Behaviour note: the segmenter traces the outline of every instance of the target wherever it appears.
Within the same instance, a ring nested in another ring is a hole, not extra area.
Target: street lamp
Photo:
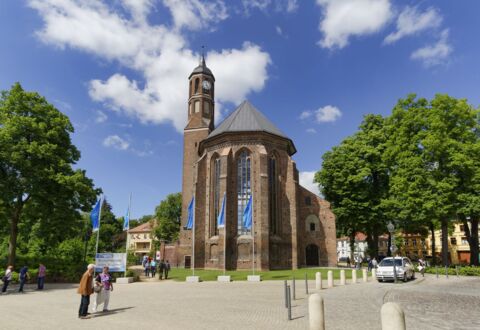
[[[389,223],[387,225],[387,230],[389,231],[391,238],[391,251],[393,255],[393,271],[394,283],[398,282],[397,281],[396,262],[395,257],[396,247],[394,241],[394,237],[393,233],[395,228],[392,222],[390,220]]]

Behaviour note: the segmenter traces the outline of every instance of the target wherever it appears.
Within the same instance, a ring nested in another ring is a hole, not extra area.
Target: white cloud
[[[105,122],[108,118],[108,117],[105,113],[101,111],[97,111],[96,113],[97,115],[95,119],[96,124],[97,123],[101,123]]]
[[[351,36],[358,36],[371,34],[377,32],[382,29],[392,16],[390,0],[316,0],[317,4],[323,9],[323,16],[319,24],[319,29],[323,34],[323,39],[318,42],[321,47],[333,49],[334,48],[342,48],[346,46]]]
[[[421,61],[426,67],[430,67],[438,65],[447,64],[449,57],[453,50],[453,47],[448,43],[449,29],[443,30],[437,43],[415,50],[411,55],[411,59]]]
[[[422,13],[418,11],[416,7],[409,7],[407,6],[400,14],[397,19],[396,27],[396,31],[390,34],[384,39],[384,43],[389,44],[393,43],[404,37],[415,34],[428,29],[437,28],[441,25],[442,21],[442,17],[439,13],[435,8],[430,8]]]
[[[158,124],[172,123],[180,133],[186,124],[187,113],[186,106],[188,91],[186,79],[198,62],[198,54],[193,53],[187,46],[187,41],[182,33],[183,29],[195,30],[226,18],[226,12],[222,9],[223,1],[208,2],[197,0],[164,0],[165,6],[169,8],[173,17],[174,27],[169,27],[164,24],[151,24],[146,17],[153,11],[154,0],[122,0],[124,11],[120,12],[116,8],[97,1],[85,0],[29,0],[28,5],[37,10],[43,20],[45,25],[36,33],[42,42],[62,49],[67,47],[80,50],[106,60],[115,61],[139,73],[143,80],[138,82],[118,73],[108,77],[93,77],[89,84],[89,94],[93,100],[104,103],[108,108],[138,119],[144,123],[149,122]],[[216,51],[210,51],[207,55],[207,64],[215,74],[216,82],[216,109],[221,109],[224,102],[240,103],[249,93],[262,90],[268,78],[267,66],[271,63],[270,56],[257,45],[245,42],[241,49],[227,49]],[[189,21],[190,13],[197,13],[196,21]],[[238,76],[239,67],[243,74]],[[129,11],[130,17],[123,12]]]
[[[329,105],[322,107],[315,111],[316,120],[320,123],[325,122],[333,122],[340,118],[342,114],[339,108],[338,108],[334,106]]]
[[[282,36],[283,34],[283,32],[280,26],[277,25],[275,28],[278,35]]]
[[[299,119],[303,120],[308,118],[312,116],[313,113],[310,111],[304,111],[300,114]]]
[[[103,144],[106,147],[110,147],[114,148],[118,150],[127,150],[131,144],[117,135],[111,135],[104,139]]]
[[[316,172],[315,171],[311,171],[311,172],[306,171],[304,172],[299,172],[299,182],[301,186],[302,186],[311,192],[317,194],[315,195],[321,196],[320,191],[317,183],[314,183],[314,177]]]
[[[299,7],[298,0],[242,0],[242,4],[244,8],[244,12],[248,15],[250,12],[250,10],[257,9],[266,12],[273,7],[273,10],[280,12],[284,11],[288,13],[292,13],[296,11]]]
[[[305,131],[310,134],[314,134],[318,132],[313,128],[309,128]]]

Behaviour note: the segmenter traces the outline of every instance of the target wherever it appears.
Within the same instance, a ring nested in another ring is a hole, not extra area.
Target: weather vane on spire
[[[201,57],[200,64],[203,64],[205,67],[205,46],[203,45],[201,47],[202,49],[201,53]]]

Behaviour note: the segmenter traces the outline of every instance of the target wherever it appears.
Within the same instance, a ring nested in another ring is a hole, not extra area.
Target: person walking
[[[43,290],[46,273],[46,268],[41,262],[39,265],[37,279],[37,289],[39,290]]]
[[[95,265],[90,263],[87,267],[87,270],[82,276],[79,287],[77,293],[81,295],[81,302],[78,315],[79,318],[84,319],[90,318],[88,311],[88,307],[90,303],[90,296],[93,292],[93,288],[92,283],[94,269]]]
[[[148,260],[145,262],[144,269],[145,277],[149,277],[150,268],[150,264]]]
[[[23,290],[25,282],[29,279],[28,268],[27,266],[23,266],[20,271],[19,277],[20,283],[20,284],[18,292],[24,292]]]
[[[165,266],[165,279],[168,279],[168,272],[169,274],[170,268],[171,268],[168,260],[167,259]]]
[[[161,260],[159,266],[159,279],[162,280],[163,278],[164,273],[165,269],[165,264],[163,260]]]
[[[93,312],[97,312],[96,311],[99,305],[103,303],[103,312],[108,312],[109,301],[110,297],[110,293],[113,289],[112,277],[109,273],[109,267],[105,266],[102,272],[96,276],[95,282],[97,287],[99,286],[102,289],[96,294],[96,298],[93,304]]]
[[[152,260],[150,264],[150,270],[152,279],[153,278],[155,278],[156,270],[157,265],[155,260]]]
[[[424,276],[425,271],[426,267],[426,263],[425,262],[421,257],[418,261],[419,264],[418,269],[422,275],[423,278]]]
[[[368,270],[366,271],[370,272],[371,272],[371,271],[373,267],[373,259],[369,259],[368,262]]]
[[[2,293],[6,293],[7,291],[8,286],[12,279],[13,267],[12,265],[9,265],[6,270],[4,277],[2,279],[3,282]]]
[[[371,262],[372,262],[372,269],[376,269],[378,264],[378,263],[375,257],[374,257]]]

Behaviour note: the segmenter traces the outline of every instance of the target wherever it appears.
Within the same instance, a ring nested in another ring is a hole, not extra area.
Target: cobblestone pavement
[[[110,313],[96,313],[92,319],[81,320],[76,317],[80,298],[76,293],[76,285],[47,284],[47,290],[40,292],[27,287],[26,294],[14,293],[15,285],[8,295],[0,295],[0,329],[84,329],[88,327],[111,329],[145,329],[149,328],[178,329],[308,329],[307,298],[303,281],[297,280],[296,285],[296,299],[292,303],[292,321],[287,321],[287,311],[284,305],[283,281],[267,281],[259,283],[238,282],[226,283],[207,282],[199,283],[181,283],[169,281],[123,285],[116,285],[111,297]],[[480,280],[471,278],[436,279],[431,275],[405,284],[381,283],[374,281],[367,283],[350,284],[320,291],[325,303],[326,329],[381,329],[380,308],[384,301],[394,301],[400,303],[406,312],[407,329],[480,329],[480,324],[476,314],[480,309]],[[314,281],[309,281],[310,293],[314,292]]]

